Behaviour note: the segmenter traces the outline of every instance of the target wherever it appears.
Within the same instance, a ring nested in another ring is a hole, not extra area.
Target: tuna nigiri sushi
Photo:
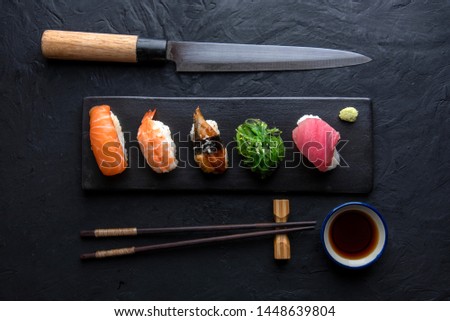
[[[300,151],[319,171],[324,172],[335,168],[339,164],[340,158],[339,154],[336,150],[336,146],[340,138],[340,134],[326,122],[321,119],[320,117],[311,115],[305,115],[298,120],[297,125],[292,134],[294,142]]]
[[[199,165],[203,172],[208,173],[219,174],[225,172],[228,166],[227,151],[223,145],[220,136],[220,132],[217,123],[212,120],[205,120],[201,112],[199,107],[197,107],[193,116],[193,123],[190,135],[191,139],[194,143],[194,158],[197,164]]]
[[[141,151],[151,169],[158,173],[166,173],[171,171],[177,167],[176,150],[175,144],[171,136],[171,132],[168,126],[161,122],[153,119],[157,109],[152,110],[149,110],[144,116],[138,131],[137,139],[138,139]]]
[[[90,137],[91,147],[100,170],[104,175],[109,176],[115,175],[123,172],[127,166],[127,153],[126,153],[124,136],[118,118],[111,111],[108,105],[93,106],[89,111],[90,121]]]

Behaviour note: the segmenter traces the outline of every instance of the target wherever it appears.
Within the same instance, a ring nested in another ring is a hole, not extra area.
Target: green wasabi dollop
[[[344,121],[351,122],[355,122],[357,119],[358,115],[358,111],[356,108],[352,107],[347,107],[343,109],[342,109],[339,114],[339,118]]]

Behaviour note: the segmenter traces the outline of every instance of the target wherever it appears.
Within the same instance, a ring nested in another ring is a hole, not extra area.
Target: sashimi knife
[[[244,44],[199,42],[171,41],[144,38],[134,35],[124,35],[47,30],[42,34],[41,49],[45,58],[71,60],[106,61],[134,63],[138,63],[159,60],[166,60],[175,62],[177,72],[231,72],[303,70],[341,67],[362,64],[372,60],[368,57],[354,52],[338,50],[306,47]]]

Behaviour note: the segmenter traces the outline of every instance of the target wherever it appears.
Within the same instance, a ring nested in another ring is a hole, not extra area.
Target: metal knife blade
[[[199,42],[188,42],[168,41],[167,46],[166,59],[176,62],[176,70],[182,72],[230,72],[253,71],[299,70],[304,70],[330,68],[341,67],[362,64],[372,60],[364,55],[348,51],[307,47],[264,45]]]

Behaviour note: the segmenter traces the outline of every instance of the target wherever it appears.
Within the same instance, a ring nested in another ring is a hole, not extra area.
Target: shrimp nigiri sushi
[[[197,107],[193,116],[193,123],[190,136],[194,144],[194,158],[196,162],[200,167],[203,172],[208,173],[219,174],[225,172],[228,166],[227,151],[223,145],[220,136],[220,132],[217,123],[212,120],[205,120],[201,112],[199,107]]]
[[[332,127],[318,116],[308,115],[304,115],[297,121],[297,126],[292,133],[293,139],[297,147],[300,151],[319,171],[324,172],[335,168],[339,164],[340,160],[339,154],[336,150],[336,146],[340,138],[340,134]]]
[[[158,173],[166,173],[171,171],[177,167],[176,150],[175,144],[171,136],[171,132],[168,126],[161,122],[153,119],[157,109],[152,110],[149,110],[144,116],[138,131],[137,139],[138,139],[141,151],[151,169]]]
[[[128,165],[127,162],[127,153],[126,153],[124,136],[118,118],[111,111],[108,105],[93,106],[89,111],[90,121],[90,136],[91,148],[93,152],[100,171],[106,176],[112,176],[123,172]]]

